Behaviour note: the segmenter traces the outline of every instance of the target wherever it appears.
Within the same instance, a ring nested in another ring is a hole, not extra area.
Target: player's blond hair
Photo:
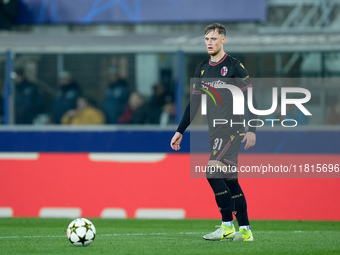
[[[218,23],[214,23],[209,25],[205,28],[204,33],[204,35],[208,34],[209,32],[214,31],[217,29],[218,33],[218,34],[226,36],[226,30],[224,26],[222,24]]]

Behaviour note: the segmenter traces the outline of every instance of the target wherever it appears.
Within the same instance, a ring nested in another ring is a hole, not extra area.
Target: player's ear
[[[227,39],[226,40],[226,36],[224,36],[222,40],[222,43],[225,44]]]

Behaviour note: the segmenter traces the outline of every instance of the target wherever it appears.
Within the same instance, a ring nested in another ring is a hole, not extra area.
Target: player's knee
[[[217,178],[207,178],[208,181],[215,194],[215,196],[224,194],[228,192],[228,188],[226,184],[224,183],[223,179]]]
[[[224,178],[224,180],[226,184],[233,194],[241,193],[242,191],[242,190],[239,184],[238,179],[239,178],[230,177],[228,178]]]

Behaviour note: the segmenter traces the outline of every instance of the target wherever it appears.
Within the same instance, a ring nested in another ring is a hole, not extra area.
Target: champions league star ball
[[[76,246],[81,247],[87,246],[92,243],[95,238],[96,232],[95,226],[94,226],[92,222],[85,218],[78,218],[74,220],[68,225],[67,232],[67,236],[69,240],[72,244]]]

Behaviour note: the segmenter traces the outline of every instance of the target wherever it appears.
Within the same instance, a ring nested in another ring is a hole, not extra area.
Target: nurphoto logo
[[[216,89],[226,89],[231,92],[233,100],[233,115],[244,115],[245,113],[244,95],[242,90],[238,87],[219,80],[208,83],[201,82],[202,88],[200,89],[206,93],[201,93],[201,98],[202,102],[201,107],[201,115],[207,115],[207,95],[209,95],[217,107],[217,103],[213,95],[209,90],[213,92],[219,101],[219,102],[222,107],[223,103]],[[310,116],[312,115],[303,104],[307,103],[311,98],[311,94],[309,90],[299,87],[282,87],[280,92],[281,99],[281,103],[280,107],[281,111],[281,116],[287,116],[287,105],[294,105],[306,116]],[[274,113],[278,107],[278,87],[272,87],[272,104],[269,109],[263,110],[255,109],[253,102],[253,89],[251,86],[246,89],[248,89],[247,98],[247,104],[249,111],[258,116],[268,116]],[[249,119],[247,123],[249,127],[262,127],[267,121],[273,128],[276,122],[280,122],[281,126],[286,127],[296,127],[299,123],[294,119],[278,119],[271,118],[267,119]],[[213,119],[213,127],[220,125],[224,125],[228,124],[232,127],[234,125],[241,125],[246,126],[246,122],[245,118],[242,122],[233,122],[232,120],[222,119]],[[302,94],[302,98],[288,98],[288,93]]]

